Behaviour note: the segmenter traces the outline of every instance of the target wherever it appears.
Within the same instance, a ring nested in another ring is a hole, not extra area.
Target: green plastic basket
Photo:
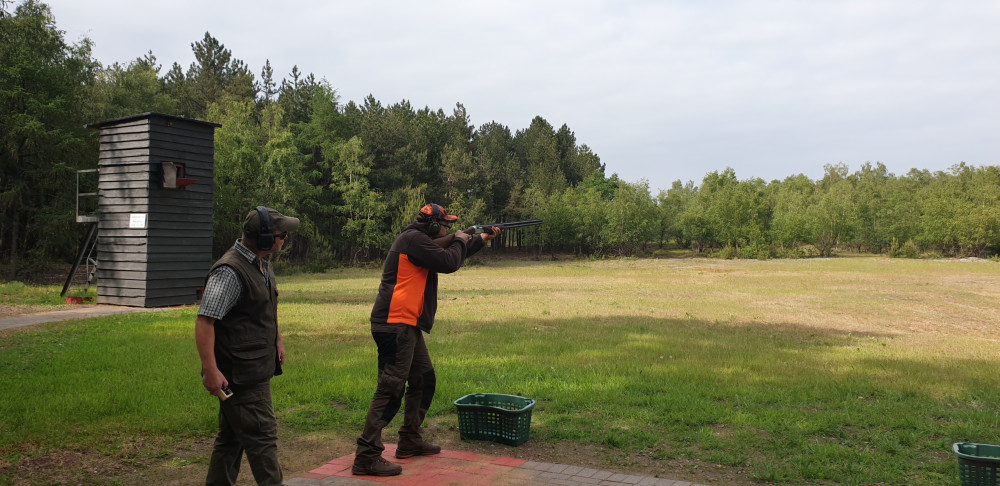
[[[466,395],[454,402],[457,408],[461,440],[487,440],[513,446],[517,446],[527,441],[530,431],[531,412],[535,404],[534,400],[514,395],[480,393]]]
[[[997,468],[1000,463],[1000,446],[974,443],[954,443],[953,450],[958,459],[959,465],[959,473],[962,486],[998,486]]]

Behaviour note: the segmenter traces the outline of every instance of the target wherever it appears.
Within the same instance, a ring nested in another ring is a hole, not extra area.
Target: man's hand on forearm
[[[202,366],[202,375],[203,385],[211,394],[219,396],[222,388],[228,387],[229,383],[216,365],[214,353],[215,331],[214,327],[215,319],[210,317],[199,315],[196,319],[196,343]]]

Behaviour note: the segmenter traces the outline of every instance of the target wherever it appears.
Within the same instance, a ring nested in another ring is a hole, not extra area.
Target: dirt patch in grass
[[[0,482],[11,477],[11,486],[23,486],[39,484],[78,485],[137,484],[184,485],[204,483],[214,439],[210,437],[195,440],[189,443],[167,447],[152,440],[140,445],[131,444],[123,445],[119,453],[105,454],[94,451],[59,451],[35,457],[9,458],[0,464]],[[279,440],[279,456],[287,479],[303,474],[335,458],[353,452],[352,441],[341,438],[319,435],[298,435],[285,439],[285,434]],[[238,485],[255,485],[249,466],[244,458]]]
[[[21,459],[14,464],[5,463],[2,469],[4,475],[13,477],[12,485],[55,484],[63,485],[74,484],[107,484],[107,478],[115,478],[126,477],[137,471],[116,459],[98,454],[72,451],[56,451],[58,452],[38,457]]]

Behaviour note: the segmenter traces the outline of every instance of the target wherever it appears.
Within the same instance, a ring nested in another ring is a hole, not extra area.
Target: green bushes
[[[895,237],[892,240],[888,253],[889,257],[900,258],[918,258],[921,256],[919,247],[917,245],[912,239],[908,240],[901,246]]]

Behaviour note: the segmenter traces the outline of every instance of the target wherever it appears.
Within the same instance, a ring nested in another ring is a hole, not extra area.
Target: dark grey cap
[[[267,208],[271,231],[293,231],[299,227],[300,221],[298,218],[283,215],[271,208]],[[253,209],[247,215],[243,224],[243,229],[245,234],[259,234],[260,226],[260,218],[257,210]]]

